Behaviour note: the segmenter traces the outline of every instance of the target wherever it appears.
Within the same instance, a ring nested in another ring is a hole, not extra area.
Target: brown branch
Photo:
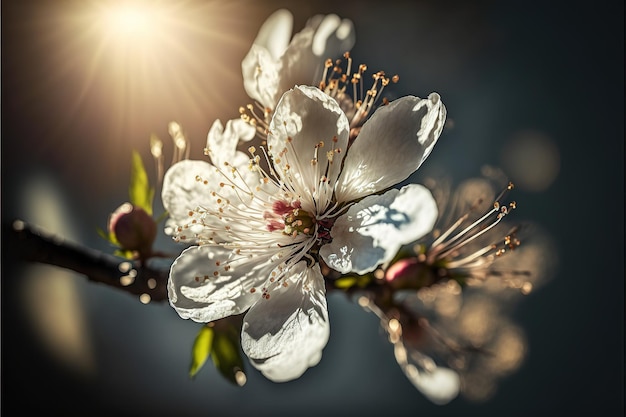
[[[3,250],[3,256],[12,261],[37,262],[69,269],[84,275],[91,281],[100,283],[114,287],[132,294],[144,297],[146,301],[162,301],[167,300],[167,282],[169,269],[158,269],[122,258],[110,255],[69,241],[57,235],[49,234],[42,230],[18,220],[10,224],[3,224],[2,228]]]

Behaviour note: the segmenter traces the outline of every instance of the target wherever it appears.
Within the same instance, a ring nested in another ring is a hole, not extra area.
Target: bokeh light
[[[528,191],[537,192],[546,191],[556,179],[560,171],[560,153],[553,140],[545,133],[534,130],[524,130],[516,133],[505,144],[501,153],[502,166],[510,175],[517,186]]]

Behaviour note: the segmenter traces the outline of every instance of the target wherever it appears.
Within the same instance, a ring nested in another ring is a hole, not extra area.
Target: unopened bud
[[[431,268],[421,260],[415,257],[399,260],[391,265],[385,272],[384,278],[388,285],[395,289],[419,289],[433,284],[436,280]]]
[[[114,234],[122,249],[126,250],[137,251],[141,254],[146,254],[150,252],[157,233],[156,221],[144,210],[129,203],[124,203],[111,214],[109,221],[109,231]]]

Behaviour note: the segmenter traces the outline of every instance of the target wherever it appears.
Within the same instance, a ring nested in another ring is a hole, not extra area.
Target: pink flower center
[[[264,218],[267,222],[267,229],[271,232],[279,230],[288,235],[296,236],[302,233],[309,235],[315,234],[315,227],[316,221],[315,217],[305,210],[301,209],[301,204],[299,200],[289,202],[282,200],[278,200],[273,203],[272,210],[264,212]]]

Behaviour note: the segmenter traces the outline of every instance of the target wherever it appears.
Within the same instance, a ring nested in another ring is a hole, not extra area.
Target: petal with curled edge
[[[282,64],[280,70],[278,93],[284,92],[296,85],[318,85],[321,80],[325,60],[338,57],[349,51],[354,46],[355,40],[354,24],[348,19],[342,19],[334,14],[315,16],[308,21],[306,27],[298,33],[294,37],[281,58]],[[281,98],[277,96],[276,101]]]
[[[278,283],[269,291],[270,299],[261,299],[253,305],[245,316],[242,331],[242,347],[252,364],[273,382],[284,382],[298,378],[310,367],[314,366],[320,361],[323,349],[327,343],[330,333],[324,281],[317,263],[309,269],[304,261],[293,266],[284,279],[284,283]]]
[[[249,141],[254,138],[256,132],[255,128],[243,120],[239,118],[237,119],[228,120],[225,127],[219,119],[214,121],[207,135],[207,147],[212,163],[216,166],[221,166],[226,162],[234,164],[238,153],[237,148],[240,141]]]
[[[354,25],[352,21],[348,19],[343,19],[334,14],[315,16],[306,24],[316,29],[312,45],[312,51],[315,56],[323,59],[336,57],[350,51],[354,45],[356,38]]]
[[[330,267],[342,273],[354,272],[362,274],[372,271],[380,264],[390,261],[402,245],[415,241],[431,231],[436,221],[438,212],[436,202],[427,188],[417,184],[410,184],[399,190],[393,189],[381,195],[369,196],[351,206],[347,212],[336,220],[331,230],[332,241],[320,248],[320,254]]]
[[[251,258],[239,257],[239,259],[229,263],[229,267],[227,272],[224,267],[232,255],[232,251],[218,246],[192,246],[181,253],[171,266],[168,284],[168,295],[170,304],[182,318],[204,323],[244,312],[260,298],[260,292],[250,290],[265,281],[274,267],[269,256]]]
[[[337,185],[336,194],[338,202],[351,201],[383,190],[399,183],[405,179],[417,169],[431,152],[444,126],[446,114],[446,110],[438,94],[432,92],[427,99],[409,96],[395,100],[388,105],[379,107],[364,125],[345,158],[344,167]]]
[[[273,13],[263,24],[250,50],[242,62],[242,72],[245,90],[250,97],[266,107],[273,109],[277,100],[280,68],[282,64],[280,58],[286,50],[291,38],[293,23],[293,16],[288,10],[280,9]]]
[[[287,48],[291,39],[293,27],[293,15],[286,9],[279,9],[270,15],[265,21],[261,27],[253,43],[266,49],[275,60],[279,59]]]
[[[327,176],[329,184],[334,184],[339,174],[349,134],[349,126],[347,118],[334,99],[325,94],[315,87],[305,86],[298,86],[283,95],[276,109],[270,125],[267,143],[278,174],[284,182],[291,184],[298,192],[312,194],[319,185],[320,177]],[[332,160],[327,157],[327,152],[333,153]],[[312,162],[317,154],[317,163]],[[340,148],[340,152],[332,151]],[[324,146],[319,146],[322,141]]]

